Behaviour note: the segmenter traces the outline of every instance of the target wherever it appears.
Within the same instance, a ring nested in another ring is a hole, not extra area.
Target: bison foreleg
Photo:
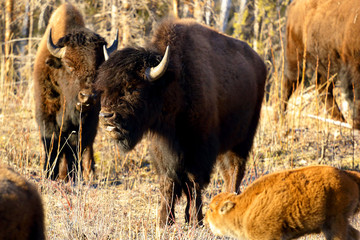
[[[93,147],[91,146],[87,146],[84,151],[82,157],[82,162],[81,164],[82,172],[84,180],[88,181],[91,177],[91,175],[94,171],[95,170],[94,163],[94,158]]]
[[[57,151],[58,141],[57,139],[52,137],[50,138],[44,137],[43,139],[43,143],[46,155],[45,160],[44,166],[44,170],[46,177],[46,178],[50,178],[51,180],[55,180],[58,178],[59,174],[59,170],[58,153]]]
[[[159,224],[163,227],[167,225],[171,225],[174,224],[175,220],[175,212],[174,210],[176,201],[181,197],[182,189],[181,190],[181,185],[177,182],[171,179],[166,176],[161,176],[160,180],[161,202],[161,203],[159,211]]]
[[[194,181],[192,181],[188,179],[183,186],[183,190],[187,198],[187,203],[185,211],[185,221],[191,225],[198,225],[196,224],[202,225],[203,216],[201,207],[202,205],[201,192],[202,186]]]

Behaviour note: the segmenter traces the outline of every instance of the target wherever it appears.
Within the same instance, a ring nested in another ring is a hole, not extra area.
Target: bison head
[[[167,66],[169,61],[169,51],[167,47],[164,57],[157,53],[142,49],[126,48],[116,52],[105,62],[100,66],[95,84],[95,88],[101,95],[101,103],[100,122],[109,133],[111,137],[117,140],[123,151],[128,151],[134,148],[136,144],[140,141],[143,135],[155,122],[161,111],[162,100],[161,99],[164,83],[161,77],[167,70]]]
[[[96,70],[105,59],[103,51],[103,46],[106,46],[106,41],[97,34],[87,30],[73,32],[59,39],[58,43],[55,45],[52,40],[51,29],[50,30],[47,42],[47,48],[51,55],[47,58],[46,63],[48,65],[52,68],[54,68],[52,80],[52,84],[64,95],[68,105],[69,104],[75,106],[77,110],[85,111],[92,108],[90,107],[98,101],[97,95],[93,89],[93,86]],[[117,37],[112,46],[107,49],[107,54],[109,54],[117,48],[118,42]]]

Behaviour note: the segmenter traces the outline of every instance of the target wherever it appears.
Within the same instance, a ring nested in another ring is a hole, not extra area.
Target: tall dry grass
[[[11,54],[10,58],[18,63],[16,71],[5,72],[5,55],[0,51],[0,162],[10,165],[37,185],[42,195],[46,212],[47,239],[215,239],[214,235],[206,228],[195,228],[184,223],[184,198],[176,208],[177,224],[166,229],[161,229],[156,221],[160,194],[156,175],[149,158],[147,149],[150,143],[146,139],[127,155],[122,155],[113,141],[100,129],[94,146],[96,159],[96,175],[92,182],[75,184],[55,182],[45,179],[42,170],[42,165],[46,156],[43,149],[38,128],[33,117],[34,113],[32,91],[32,67],[41,34],[28,38],[24,52],[20,54]],[[310,118],[307,114],[316,114],[328,119],[314,86],[308,87],[302,86],[290,100],[285,124],[275,120],[278,113],[280,83],[284,77],[283,16],[275,21],[276,30],[275,34],[280,41],[275,42],[269,31],[263,28],[267,35],[263,36],[264,56],[271,74],[268,82],[267,99],[263,104],[260,121],[253,149],[248,160],[247,172],[242,185],[243,189],[261,175],[281,169],[286,169],[315,164],[325,164],[345,168],[359,168],[359,160],[358,139],[352,130]],[[103,10],[86,17],[90,28],[105,36],[110,43],[113,32],[103,30],[111,14],[110,7],[104,5]],[[220,191],[222,184],[221,178],[215,170],[210,184],[204,192],[204,211],[212,196]],[[136,36],[147,36],[153,24],[142,25],[136,20],[129,18],[136,7],[124,9],[130,12],[125,22],[130,22]],[[136,2],[148,15],[150,24],[159,21],[159,16],[146,9],[148,1]],[[144,44],[146,37],[129,39],[129,44]],[[78,5],[85,13],[86,6],[87,2],[79,1]],[[323,239],[319,236],[314,235],[303,239]],[[10,82],[5,81],[6,75],[15,80]],[[355,218],[354,224],[359,229],[359,221]],[[34,10],[41,1],[33,3]],[[14,39],[13,43],[19,40]]]

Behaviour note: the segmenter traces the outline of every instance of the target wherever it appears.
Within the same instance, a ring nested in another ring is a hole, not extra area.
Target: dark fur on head
[[[149,127],[154,124],[155,116],[159,115],[162,107],[162,103],[161,99],[162,93],[166,84],[161,84],[161,81],[152,83],[147,78],[145,74],[145,70],[147,66],[156,66],[161,60],[162,56],[158,53],[146,51],[144,48],[126,48],[113,54],[112,61],[107,61],[100,67],[97,79],[96,86],[98,92],[108,97],[102,99],[101,104],[103,109],[110,109],[116,112],[110,123],[117,125],[122,131],[116,133],[121,144],[125,151],[132,150],[140,140]]]
[[[68,34],[61,38],[59,40],[56,45],[59,47],[63,47],[68,46],[72,47],[91,46],[90,49],[94,49],[94,47],[99,46],[107,45],[107,44],[104,38],[97,34],[93,32],[87,31],[72,31],[74,32]]]

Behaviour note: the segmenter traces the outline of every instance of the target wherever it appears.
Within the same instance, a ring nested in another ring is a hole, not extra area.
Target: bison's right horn
[[[52,40],[51,29],[50,27],[49,34],[47,41],[47,47],[50,53],[54,56],[58,58],[62,58],[64,56],[66,49],[65,47],[62,48],[55,45]]]
[[[116,37],[112,45],[108,48],[105,47],[105,45],[103,46],[104,56],[105,61],[107,61],[109,59],[109,55],[113,52],[117,50],[118,46],[118,31],[117,29],[116,36]]]
[[[166,72],[169,61],[169,46],[167,46],[165,53],[162,60],[161,61],[156,67],[148,68],[146,69],[145,73],[149,81],[154,81],[158,79]]]

